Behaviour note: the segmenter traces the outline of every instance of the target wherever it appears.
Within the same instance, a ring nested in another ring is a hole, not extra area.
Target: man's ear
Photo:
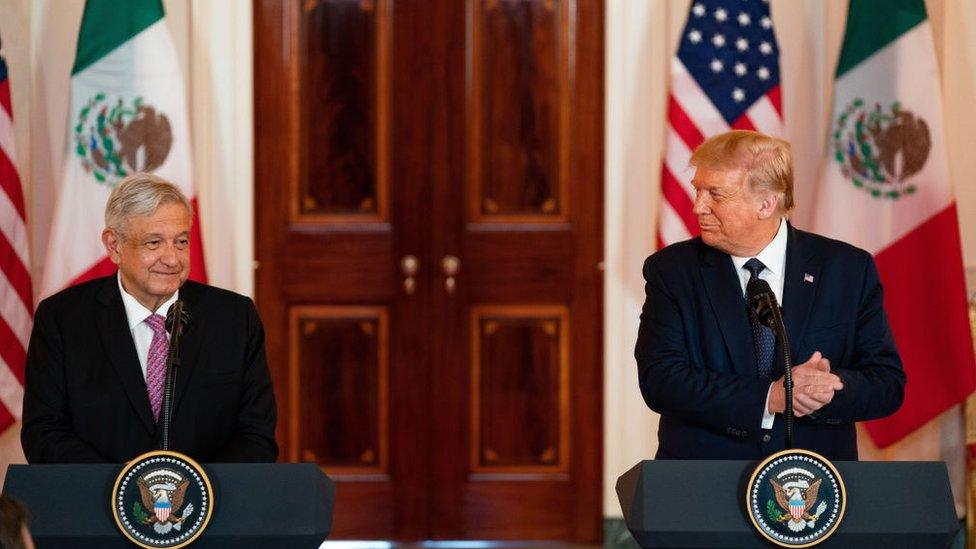
[[[778,194],[770,192],[766,194],[761,203],[761,207],[759,213],[759,219],[767,219],[775,214],[779,208],[779,200],[780,198]]]
[[[105,228],[102,233],[102,242],[111,261],[117,265],[120,263],[120,253],[121,239],[115,231],[109,228]]]

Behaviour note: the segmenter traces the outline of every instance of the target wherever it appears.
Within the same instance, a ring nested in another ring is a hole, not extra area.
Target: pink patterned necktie
[[[163,316],[154,314],[146,318],[144,322],[153,330],[153,337],[148,351],[146,377],[147,390],[154,417],[158,421],[163,398],[166,370],[166,361],[169,344],[165,328],[165,320]]]

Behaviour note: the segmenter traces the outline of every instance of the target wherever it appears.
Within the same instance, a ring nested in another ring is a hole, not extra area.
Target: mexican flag
[[[70,122],[64,175],[53,217],[41,288],[42,298],[76,283],[113,273],[116,267],[108,258],[101,241],[106,200],[113,189],[127,174],[141,171],[155,173],[179,186],[196,207],[190,152],[190,134],[184,83],[172,38],[166,23],[161,0],[88,0],[85,5],[72,72]],[[193,225],[190,279],[206,281],[198,223]]]
[[[865,424],[878,447],[892,444],[966,398],[976,387],[976,366],[968,318],[967,299],[956,209],[949,174],[943,124],[939,69],[934,50],[931,28],[923,0],[851,0],[844,40],[836,74],[831,133],[823,179],[817,191],[813,231],[863,247],[874,255],[884,287],[885,307],[908,378],[903,407],[891,417]]]

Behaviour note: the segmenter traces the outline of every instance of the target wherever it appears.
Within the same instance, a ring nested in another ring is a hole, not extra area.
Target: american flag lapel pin
[[[809,283],[813,283],[814,279],[813,275],[806,273],[804,273],[804,282]]]

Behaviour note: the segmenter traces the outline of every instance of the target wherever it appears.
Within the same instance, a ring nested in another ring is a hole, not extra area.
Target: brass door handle
[[[445,280],[445,289],[448,294],[453,294],[456,288],[456,277],[461,268],[461,262],[456,256],[448,255],[442,258],[441,264],[443,272],[446,277]]]
[[[419,269],[419,260],[414,255],[406,255],[401,260],[400,265],[401,271],[405,278],[403,283],[405,293],[410,294],[414,294],[416,287],[416,282],[415,277]]]

